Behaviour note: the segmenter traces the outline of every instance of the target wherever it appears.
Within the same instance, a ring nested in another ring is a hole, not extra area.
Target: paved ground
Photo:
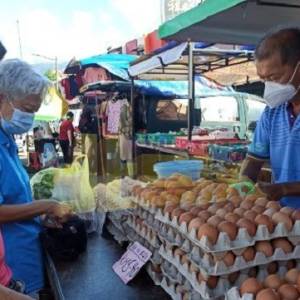
[[[87,253],[82,255],[78,261],[72,263],[68,263],[57,265],[57,269],[63,292],[66,300],[143,300],[170,300],[169,296],[159,287],[155,286],[151,279],[142,271],[137,276],[129,285],[125,285],[113,271],[112,266],[121,256],[124,251],[114,240],[108,240],[98,236],[94,236],[89,241]]]

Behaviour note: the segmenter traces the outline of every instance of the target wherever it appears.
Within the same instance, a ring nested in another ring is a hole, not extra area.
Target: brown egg
[[[294,222],[295,221],[300,220],[300,210],[295,210],[292,214],[291,216]]]
[[[224,209],[228,212],[232,212],[235,208],[235,206],[231,203],[227,203],[224,207]]]
[[[295,210],[289,207],[282,207],[280,210],[280,212],[282,212],[288,215],[289,216],[291,216],[294,211]]]
[[[195,228],[196,230],[197,232],[197,230],[201,225],[205,224],[205,221],[198,217],[197,217],[193,219],[189,222],[188,229],[188,230],[190,233],[192,229]]]
[[[292,252],[293,250],[293,245],[287,239],[283,238],[280,238],[272,240],[272,244],[274,249],[278,249],[280,248],[287,254]]]
[[[221,208],[217,210],[216,215],[222,218],[224,218],[227,213],[228,213],[226,209],[222,208]]]
[[[246,210],[240,207],[236,208],[233,212],[238,215],[242,217],[246,211]]]
[[[207,220],[207,224],[208,223],[214,226],[214,227],[218,227],[219,223],[220,223],[224,220],[223,219],[216,215],[215,215],[211,217]]]
[[[280,300],[280,298],[278,294],[270,288],[266,288],[268,289],[264,289],[259,292],[256,296],[255,300]]]
[[[209,212],[213,215],[214,215],[219,208],[216,203],[212,204],[207,210]]]
[[[237,222],[238,227],[241,228],[245,228],[250,236],[254,236],[256,233],[256,227],[255,223],[248,220],[248,219],[243,218],[241,219]]]
[[[191,210],[190,208],[190,213],[191,213],[195,216],[197,216],[202,210],[202,208],[198,206],[193,207]]]
[[[225,254],[225,255],[222,259],[222,260],[227,267],[231,267],[234,264],[236,256],[235,258],[235,255],[230,251]],[[214,258],[215,263],[220,260],[215,257]]]
[[[284,299],[287,300],[297,300],[299,296],[299,292],[296,287],[290,284],[283,284],[278,290],[279,295]]]
[[[197,235],[199,240],[204,236],[206,236],[211,244],[214,245],[217,241],[219,233],[216,227],[213,226],[209,224],[202,224],[198,230],[198,235]]]
[[[251,221],[253,221],[257,215],[257,213],[251,210],[249,210],[245,212],[244,217],[245,218]]]
[[[300,274],[297,279],[297,280],[296,284],[299,290],[300,290]]]
[[[164,209],[164,213],[166,214],[168,213],[172,213],[174,209],[178,208],[178,204],[169,204],[171,205],[166,205]]]
[[[270,242],[266,241],[260,241],[255,244],[255,246],[256,252],[260,252],[264,254],[267,257],[269,257],[273,255],[273,248]]]
[[[186,254],[184,254],[184,256],[183,254],[180,260],[180,261],[182,265],[187,264],[189,264],[190,261]]]
[[[207,285],[210,289],[215,289],[218,283],[219,277],[214,276],[210,276],[206,281]]]
[[[256,253],[255,249],[253,248],[255,247],[249,247],[245,249],[242,254],[243,257],[246,262],[253,261],[255,257]]]
[[[266,207],[266,206],[268,202],[269,201],[265,198],[261,197],[262,198],[258,198],[255,202],[255,205],[260,205],[264,207]]]
[[[200,204],[199,206],[202,210],[206,210],[212,205],[210,203],[206,203],[204,204]]]
[[[266,215],[270,217],[271,218],[273,217],[271,216],[275,215],[273,214],[277,212],[277,210],[273,208],[269,208],[265,210],[263,214],[264,215]]]
[[[233,223],[237,223],[237,222],[240,218],[240,216],[234,213],[230,212],[225,215],[225,220]]]
[[[177,208],[173,210],[171,214],[172,220],[174,217],[178,217],[182,214],[186,212],[184,209],[180,208]]]
[[[194,217],[194,215],[193,214],[189,212],[184,212],[186,213],[181,214],[179,218],[179,224],[185,223],[188,224]]]
[[[240,290],[240,292],[242,296],[247,293],[253,294],[255,295],[263,288],[261,284],[261,283],[258,282],[256,278],[247,278],[242,284]]]
[[[228,198],[229,201],[236,207],[237,207],[241,204],[242,200],[243,199],[239,196],[232,196]]]
[[[203,281],[206,282],[207,286],[211,289],[212,289],[216,288],[218,281],[219,277],[213,276],[209,276],[208,278],[204,278],[202,274],[200,273],[202,272],[199,272],[197,278],[199,283],[201,284]]]
[[[252,208],[254,204],[251,200],[243,200],[240,206],[242,208],[246,210],[248,210]]]
[[[275,224],[284,223],[285,226],[288,231],[292,231],[291,230],[293,226],[293,223],[290,217],[286,214],[282,212],[277,212],[272,216],[272,220]]]
[[[281,206],[279,202],[277,201],[270,201],[266,204],[266,208],[272,208],[276,210],[277,211],[279,211],[281,208]]]
[[[181,257],[181,256],[186,254],[184,251],[179,248],[177,248],[173,251],[175,252],[173,254],[175,258],[177,256]]]
[[[196,273],[200,270],[194,266],[193,263],[191,263],[189,268],[189,272],[192,273]]]
[[[262,214],[265,210],[265,207],[258,205],[254,205],[252,208],[252,210],[258,214]]]
[[[265,225],[267,228],[269,232],[269,233],[273,233],[274,229],[274,225],[271,218],[269,216],[265,215],[259,215],[254,219],[256,220],[254,220],[258,227],[260,225]]]
[[[282,284],[283,283],[279,276],[277,274],[273,274],[268,276],[267,277],[264,282],[264,286],[267,288],[271,288],[275,290],[277,290]]]
[[[245,198],[245,200],[253,202],[253,203],[257,200],[258,196],[255,194],[249,194],[251,195],[247,195]]]
[[[198,213],[198,217],[199,217],[205,221],[207,221],[210,217],[211,215],[212,214],[207,211],[202,211]]]
[[[286,267],[288,271],[289,270],[295,268],[297,264],[295,260],[291,260],[287,261]]]
[[[239,197],[240,195],[237,189],[233,188],[234,187],[230,187],[227,189],[227,193],[229,197],[233,196],[237,196]]]
[[[299,273],[298,269],[294,268],[295,269],[290,269],[285,275],[285,279],[287,283],[291,284],[295,284],[297,283],[297,279],[299,275]]]
[[[249,269],[248,276],[251,277],[255,278],[257,276],[258,272],[257,267],[251,267],[253,268]]]
[[[188,211],[190,211],[195,205],[192,203],[187,203],[189,202],[185,203],[181,203],[180,207],[185,210]]]
[[[222,221],[218,226],[218,228],[219,232],[223,232],[227,233],[228,236],[231,241],[235,240],[238,232],[238,228],[237,227],[234,223],[226,221]]]
[[[267,270],[269,274],[273,274],[277,273],[278,269],[278,263],[276,262],[271,262],[269,265],[268,263]]]
[[[240,274],[240,272],[235,272],[233,273],[232,273],[228,275],[228,281],[231,282],[229,283],[233,285],[236,281],[238,278]]]

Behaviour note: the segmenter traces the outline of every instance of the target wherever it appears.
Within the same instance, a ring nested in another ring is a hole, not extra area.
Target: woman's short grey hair
[[[27,63],[18,59],[8,59],[0,62],[0,95],[6,96],[10,101],[17,100],[22,100],[28,96],[34,94],[43,97],[46,90],[49,85],[49,82],[46,78],[34,71],[32,67]]]

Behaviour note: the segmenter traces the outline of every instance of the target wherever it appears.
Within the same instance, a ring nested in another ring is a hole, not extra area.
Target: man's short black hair
[[[74,116],[73,112],[69,111],[66,115],[68,119],[70,119],[74,117]]]
[[[267,59],[273,56],[274,54],[279,53],[281,58],[282,64],[295,65],[300,59],[300,28],[294,27],[289,27],[287,28],[282,28],[272,32],[268,33],[258,44],[255,51],[255,59],[259,61],[262,60]]]

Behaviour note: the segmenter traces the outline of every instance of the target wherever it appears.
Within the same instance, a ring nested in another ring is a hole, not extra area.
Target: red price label
[[[117,275],[121,278],[122,281],[126,284],[135,277],[135,276],[144,265],[150,258],[152,254],[150,251],[137,242],[136,242],[130,246],[124,254],[119,261],[118,261],[113,265],[113,269]]]

